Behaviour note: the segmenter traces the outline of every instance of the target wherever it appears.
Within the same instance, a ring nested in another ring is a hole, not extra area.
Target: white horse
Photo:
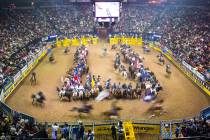
[[[135,79],[138,80],[140,78],[141,74],[140,72],[136,72],[135,75]]]
[[[128,72],[125,70],[124,69],[121,73],[121,74],[126,81],[128,77]]]
[[[72,98],[75,99],[82,99],[84,94],[84,90],[85,91],[83,87],[83,89],[75,88],[73,91],[73,93]]]
[[[68,90],[70,91],[67,91],[63,88],[59,89],[57,86],[58,97],[59,95],[60,100],[63,100],[64,97],[66,97],[70,100],[68,101],[71,101],[72,91]]]
[[[166,67],[166,72],[169,76],[171,73],[171,68],[170,64],[167,64]]]

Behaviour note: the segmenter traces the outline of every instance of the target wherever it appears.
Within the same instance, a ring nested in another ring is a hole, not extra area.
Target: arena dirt
[[[80,119],[77,112],[71,112],[72,107],[82,106],[80,101],[74,101],[70,102],[66,101],[60,101],[56,91],[56,87],[61,85],[61,77],[65,75],[66,71],[73,65],[73,55],[77,47],[71,47],[70,53],[66,55],[63,48],[57,48],[53,50],[56,61],[56,63],[52,64],[48,62],[48,56],[33,70],[37,73],[38,84],[35,86],[30,85],[29,77],[28,76],[7,100],[6,103],[11,107],[16,110],[33,116],[40,121],[60,121],[58,122],[72,121]],[[164,90],[159,93],[158,98],[164,99],[163,107],[166,112],[164,115],[152,118],[157,120],[164,119],[176,119],[190,117],[199,114],[200,110],[210,105],[210,98],[206,95],[188,79],[176,68],[172,65],[172,73],[170,78],[166,77],[165,68],[157,63],[157,52],[153,51],[149,54],[144,54],[141,47],[134,47],[135,51],[145,58],[144,65],[154,72],[161,85],[163,86]],[[125,81],[119,74],[114,71],[113,63],[115,54],[116,54],[117,50],[111,50],[109,45],[101,43],[96,46],[88,46],[89,51],[88,62],[90,66],[90,72],[95,75],[101,75],[103,82],[109,78],[113,81],[124,83],[122,82],[131,82],[129,81]],[[149,119],[150,114],[144,114],[153,103],[147,103],[142,100],[137,99],[135,100],[119,100],[117,105],[124,109],[120,112],[120,117],[124,119],[129,119],[133,118],[140,119]],[[110,109],[112,100],[106,100],[99,102],[93,101],[90,101],[94,108],[90,116],[85,117],[86,120],[101,120],[105,118],[100,114]],[[42,108],[38,106],[33,106],[32,103],[31,95],[39,91],[39,90],[43,91],[46,96],[46,105]],[[108,53],[106,57],[102,57],[102,49],[104,46],[108,46]]]

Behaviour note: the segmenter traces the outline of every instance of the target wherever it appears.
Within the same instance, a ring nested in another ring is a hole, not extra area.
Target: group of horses
[[[162,88],[159,83],[154,73],[147,68],[145,68],[143,64],[144,58],[139,55],[140,54],[135,53],[131,47],[127,45],[121,45],[120,48],[120,53],[117,53],[115,57],[114,66],[115,70],[116,70],[122,73],[122,71],[127,74],[120,74],[124,76],[126,75],[127,76],[126,79],[133,80],[135,80],[138,86],[136,86],[136,89],[131,90],[127,90],[125,91],[129,91],[129,96],[130,94],[132,98],[135,97],[139,97],[143,90],[145,94],[145,96],[150,95],[151,95],[152,98],[147,99],[147,97],[145,100],[149,101],[153,99]],[[121,60],[122,56],[124,58]],[[122,68],[120,67],[123,67],[123,70],[121,70]],[[126,67],[125,65],[127,65],[127,69]]]
[[[156,97],[158,92],[163,89],[160,85],[154,73],[147,68],[145,68],[143,64],[144,58],[135,53],[131,47],[126,45],[120,45],[120,51],[116,54],[114,62],[114,69],[121,74],[124,78],[128,80],[132,80],[136,82],[136,84],[134,87],[130,82],[129,84],[125,83],[117,83],[109,79],[103,84],[101,80],[101,76],[96,76],[89,73],[89,67],[87,63],[88,52],[87,47],[83,46],[77,48],[75,55],[74,53],[74,58],[73,67],[68,70],[65,77],[61,79],[63,83],[62,87],[57,87],[56,89],[58,93],[60,100],[68,99],[68,101],[75,100],[81,100],[83,101],[91,99],[95,99],[99,96],[102,91],[105,91],[109,94],[103,99],[138,99],[142,98],[146,101],[150,101]],[[41,91],[36,94],[32,95],[32,100],[33,98],[32,104],[43,104],[46,99]],[[92,105],[85,104],[81,107],[75,107],[70,111],[75,111],[83,113],[89,113],[93,109]],[[113,115],[117,115],[121,108],[114,106],[111,110],[103,113],[103,114],[108,116]],[[162,62],[162,56],[158,56],[160,62],[164,64],[164,58]],[[32,74],[32,82],[36,78],[36,74]],[[148,99],[144,98],[148,96],[152,97]],[[68,53],[68,50],[65,50],[64,53]],[[84,84],[82,83],[82,79],[85,80]],[[117,49],[114,46],[113,50]],[[166,67],[170,67],[167,64]],[[85,75],[86,79],[84,77]]]
[[[74,100],[83,100],[96,99],[101,92],[105,90],[109,94],[104,98],[113,99],[111,98],[135,99],[140,99],[144,91],[144,96],[151,95],[155,97],[162,88],[158,82],[153,72],[151,72],[148,68],[144,68],[143,63],[143,58],[133,51],[131,47],[123,44],[120,48],[120,53],[117,52],[114,65],[115,70],[121,73],[127,73],[122,75],[131,80],[136,80],[136,85],[134,88],[130,82],[129,84],[123,83],[118,83],[112,82],[112,78],[107,80],[104,85],[101,80],[101,76],[92,75],[88,73],[89,69],[87,62],[87,58],[88,52],[87,48],[83,46],[78,48],[74,56],[74,68],[68,71],[66,76],[63,81],[65,82],[61,88],[57,87],[57,91],[60,98],[62,100],[66,97],[69,101]],[[82,84],[82,76],[86,74],[86,79],[84,84]],[[122,55],[124,59],[121,60]],[[122,63],[126,63],[123,66]],[[126,66],[126,65],[128,65],[128,70]]]
[[[82,76],[88,73],[89,71],[89,67],[87,63],[87,59],[88,53],[87,47],[83,46],[82,46],[77,49],[75,55],[74,53],[74,57],[73,68],[69,69],[69,72],[68,70],[65,77],[63,80],[63,85],[61,88],[57,87],[57,91],[60,98],[62,101],[62,99],[67,97],[70,102],[72,98],[73,99],[81,99],[84,97],[85,91],[84,87],[82,84]]]

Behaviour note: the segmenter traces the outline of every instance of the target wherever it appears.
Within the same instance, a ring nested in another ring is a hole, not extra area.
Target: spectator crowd
[[[194,7],[172,6],[165,6],[161,5],[157,6],[129,6],[125,5],[123,8],[120,22],[117,23],[114,28],[114,32],[139,32],[143,34],[149,33],[159,35],[161,36],[160,41],[161,47],[166,47],[171,50],[175,58],[180,61],[184,61],[189,64],[197,71],[201,73],[209,82],[210,74],[210,55],[209,57],[210,49],[210,10],[203,7]]]
[[[94,22],[91,8],[89,5],[85,6],[73,5],[69,5],[68,7],[48,8],[44,8],[36,9],[32,8],[20,9],[6,9],[0,11],[0,60],[1,58],[0,67],[0,90],[7,84],[18,71],[25,66],[27,62],[29,62],[32,58],[34,56],[42,49],[42,45],[27,45],[35,40],[52,35],[59,34],[64,36],[68,36],[72,33],[87,32],[91,32],[93,29]]]
[[[6,114],[1,110],[0,111],[0,139],[3,140],[19,139],[26,140],[30,138],[35,136],[35,134],[42,131],[44,132],[45,130],[43,126],[29,121],[28,119],[22,119],[18,113],[16,112],[13,116],[9,116]]]

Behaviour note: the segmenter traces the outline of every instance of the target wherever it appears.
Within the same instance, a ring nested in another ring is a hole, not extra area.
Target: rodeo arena
[[[0,7],[0,136],[0,140],[118,140],[210,140],[210,0],[0,0]]]

